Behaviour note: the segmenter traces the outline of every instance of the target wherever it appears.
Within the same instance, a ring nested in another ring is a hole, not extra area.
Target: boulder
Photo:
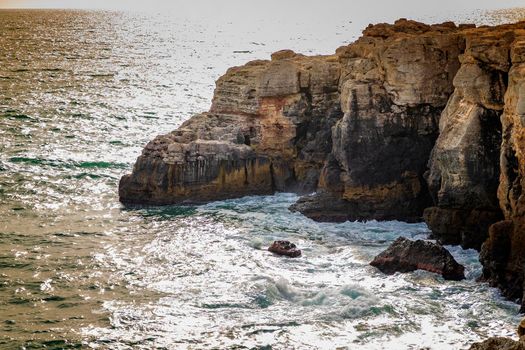
[[[403,237],[399,237],[384,251],[374,258],[370,264],[387,274],[392,274],[396,272],[411,272],[419,269],[440,274],[447,280],[461,280],[465,278],[464,273],[464,267],[456,262],[450,253],[441,245],[427,241],[421,240],[413,241]]]
[[[288,241],[278,240],[280,241],[274,241],[272,245],[268,248],[268,251],[280,255],[288,256],[293,258],[301,256],[301,250],[297,249],[296,245]]]

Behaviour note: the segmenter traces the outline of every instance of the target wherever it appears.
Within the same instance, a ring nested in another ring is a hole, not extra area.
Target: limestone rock
[[[427,241],[420,240],[414,241],[407,239],[403,237],[399,237],[384,251],[374,258],[370,264],[387,274],[392,274],[396,272],[411,272],[419,269],[441,274],[445,279],[452,280],[461,280],[465,278],[464,273],[464,267],[456,262],[450,253],[441,245]]]
[[[525,342],[520,341],[516,341],[509,338],[499,337],[494,337],[479,343],[475,343],[468,349],[473,350],[525,350]]]
[[[155,204],[196,203],[255,194],[270,194],[276,191],[312,191],[316,188],[320,171],[331,146],[331,128],[340,115],[338,86],[340,74],[340,64],[334,56],[307,57],[289,52],[280,52],[275,55],[273,61],[253,61],[241,67],[232,68],[218,80],[210,112],[196,115],[170,134],[157,137],[147,145],[135,165],[132,173],[123,177],[119,185],[120,200],[125,203],[150,203]]]
[[[483,245],[480,258],[483,264],[483,277],[493,285],[502,289],[504,295],[511,299],[521,301],[521,312],[525,312],[524,282],[525,276],[525,196],[523,189],[525,185],[525,63],[523,62],[522,49],[525,42],[525,23],[519,24],[521,31],[516,31],[514,40],[510,49],[511,67],[508,73],[508,86],[504,101],[505,107],[501,117],[502,127],[502,140],[500,158],[500,166],[501,172],[498,191],[499,205],[503,212],[505,221],[498,222],[490,228],[488,240]]]
[[[125,203],[198,203],[247,195],[289,191],[315,194],[302,198],[291,208],[319,221],[372,220],[420,221],[423,216],[438,241],[479,249],[488,236],[481,250],[484,280],[502,289],[508,298],[523,300],[525,273],[525,42],[525,22],[494,27],[446,24],[429,25],[402,19],[392,24],[370,25],[356,42],[338,49],[334,55],[309,57],[287,50],[277,52],[268,60],[257,60],[228,70],[217,82],[210,111],[193,117],[169,134],[159,136],[147,144],[130,174],[122,177],[119,186],[120,200]]]
[[[332,149],[321,174],[319,189],[347,203],[338,202],[337,207],[342,209],[338,216],[330,206],[322,206],[323,201],[330,195],[324,194],[302,200],[291,208],[317,220],[347,219],[354,220],[378,219],[383,220],[396,219],[413,222],[421,220],[423,209],[431,204],[423,177],[426,170],[430,152],[438,135],[438,119],[453,89],[452,81],[460,65],[459,56],[464,48],[464,39],[457,31],[455,26],[432,27],[411,21],[401,20],[392,25],[383,24],[367,28],[362,38],[352,45],[338,50],[342,68],[342,75],[340,83],[341,106],[344,116],[335,125],[332,132]]]
[[[465,248],[474,248],[479,250],[486,238],[489,226],[502,218],[496,194],[499,181],[499,166],[501,135],[501,125],[500,118],[504,105],[504,96],[506,89],[506,71],[510,67],[507,62],[511,43],[508,35],[488,29],[483,32],[467,35],[467,43],[465,53],[461,58],[462,64],[454,79],[455,90],[440,118],[440,134],[432,153],[427,176],[428,185],[435,207],[426,210],[424,217],[435,237],[446,244],[460,244]],[[449,220],[448,226],[443,224]]]
[[[517,329],[517,333],[520,338],[524,336],[525,336],[525,319],[522,319],[522,320],[519,325]]]

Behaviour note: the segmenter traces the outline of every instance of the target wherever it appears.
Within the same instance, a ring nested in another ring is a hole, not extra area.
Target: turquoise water
[[[297,20],[277,24],[268,19],[250,23],[222,22],[219,17],[207,22],[162,15],[112,12],[56,11],[0,11],[0,349],[91,348],[102,349],[201,348],[320,349],[346,348],[455,349],[492,335],[512,335],[519,319],[516,305],[501,299],[497,291],[475,281],[481,271],[476,252],[451,247],[452,252],[467,268],[467,281],[449,283],[426,271],[385,277],[367,263],[399,235],[422,239],[429,233],[425,225],[394,222],[319,224],[286,209],[298,198],[291,193],[224,201],[197,207],[122,207],[117,198],[118,178],[129,171],[144,145],[155,135],[173,130],[192,114],[208,109],[216,78],[230,66],[266,56],[286,46],[305,53],[329,53],[357,36],[361,21],[334,20],[327,29]],[[300,259],[278,258],[265,250],[274,239],[291,239],[304,251]],[[470,13],[457,17],[492,23],[517,13]]]

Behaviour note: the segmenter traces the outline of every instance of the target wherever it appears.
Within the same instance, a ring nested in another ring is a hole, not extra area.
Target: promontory
[[[258,60],[230,69],[218,80],[210,110],[192,117],[171,133],[159,136],[147,144],[130,174],[121,179],[119,189],[120,200],[124,203],[155,204],[201,203],[221,199],[286,191],[307,194],[290,208],[318,221],[379,220],[425,221],[436,239],[443,243],[478,249],[483,267],[483,279],[500,288],[506,297],[523,302],[525,266],[525,91],[525,22],[496,26],[455,25],[451,22],[432,25],[402,19],[392,24],[370,25],[355,43],[338,48],[334,55],[308,57],[289,50],[275,52],[270,60]]]

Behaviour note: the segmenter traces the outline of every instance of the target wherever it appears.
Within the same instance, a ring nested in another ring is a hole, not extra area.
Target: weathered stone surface
[[[461,280],[465,278],[464,273],[464,267],[456,262],[450,253],[441,245],[427,241],[419,240],[414,241],[401,237],[393,242],[387,249],[374,258],[370,264],[387,274],[392,274],[396,272],[411,272],[419,269],[441,274],[445,279],[454,280]]]
[[[519,338],[520,336],[519,342],[509,338],[497,337],[490,338],[482,342],[475,343],[471,346],[470,350],[525,350],[525,318],[520,323],[517,328],[517,334]]]
[[[218,80],[210,112],[196,115],[172,133],[158,137],[147,145],[135,164],[132,174],[124,176],[120,181],[119,192],[121,202],[162,204],[181,203],[197,203],[252,194],[270,194],[276,191],[314,191],[317,185],[320,171],[331,148],[331,127],[341,116],[338,89],[341,65],[335,56],[306,57],[289,51],[275,53],[272,61],[253,61],[244,66],[232,68]]]
[[[498,337],[494,337],[479,343],[475,343],[468,349],[473,350],[525,350],[525,342],[521,341],[516,341],[509,338]]]
[[[301,200],[292,210],[297,210],[317,220],[339,220],[396,219],[413,222],[421,220],[423,209],[431,204],[423,177],[431,150],[438,135],[438,119],[453,89],[452,81],[460,65],[459,56],[464,48],[464,38],[459,35],[455,26],[432,27],[411,21],[401,20],[392,25],[383,24],[367,28],[362,38],[352,45],[338,50],[342,67],[342,75],[340,83],[341,105],[344,116],[336,124],[332,132],[332,151],[321,174],[319,186],[324,193]],[[338,216],[331,207],[322,205],[330,195],[334,198],[343,199],[346,203],[337,202],[341,212]]]
[[[502,218],[496,194],[499,181],[499,159],[501,139],[501,126],[500,117],[503,109],[507,74],[505,69],[509,69],[508,59],[512,36],[487,29],[485,31],[467,34],[466,49],[461,58],[462,65],[454,79],[455,90],[440,118],[440,134],[432,153],[427,176],[428,185],[435,207],[426,210],[424,218],[436,238],[446,244],[460,244],[464,247],[480,249],[481,245],[486,239],[489,226]]]
[[[281,241],[274,241],[272,245],[268,248],[268,251],[280,255],[288,256],[293,258],[301,256],[301,250],[297,249],[296,245],[288,241],[284,241],[280,240]]]
[[[508,86],[505,96],[504,110],[501,117],[502,127],[502,141],[500,159],[501,172],[498,191],[499,204],[506,220],[495,224],[490,229],[489,238],[483,245],[480,258],[484,266],[483,277],[493,285],[502,289],[504,295],[513,300],[521,300],[521,312],[525,312],[524,283],[525,277],[525,194],[523,190],[525,183],[525,64],[523,60],[522,46],[525,41],[525,23],[520,24],[521,31],[515,31],[516,36],[510,50],[511,67],[508,73]]]
[[[522,319],[517,329],[517,333],[519,337],[525,336],[525,319]]]

